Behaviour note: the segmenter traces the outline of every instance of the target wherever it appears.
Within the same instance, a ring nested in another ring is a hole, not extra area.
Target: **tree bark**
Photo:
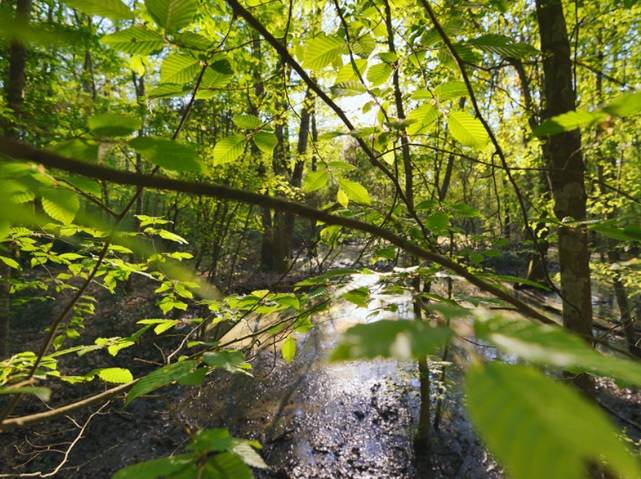
[[[543,117],[548,118],[576,109],[576,98],[574,89],[570,47],[561,0],[536,0],[536,6],[543,57],[545,105]],[[561,293],[563,297],[563,323],[569,329],[585,338],[592,337],[592,311],[589,261],[590,255],[586,229],[581,226],[563,226],[558,227],[558,245],[561,280]],[[581,148],[581,138],[578,130],[552,136],[547,139],[545,145],[550,171],[549,178],[554,204],[555,216],[560,220],[583,221],[586,217],[586,195],[584,183],[584,163]],[[575,381],[582,390],[589,393],[592,388],[592,382],[588,376],[580,376]]]
[[[6,136],[12,138],[19,138],[19,124],[18,119],[23,115],[24,95],[26,80],[26,71],[27,51],[25,45],[19,42],[12,42],[10,46],[9,59],[9,67],[5,93],[8,106],[13,110],[16,120],[7,122],[4,126]],[[0,360],[8,353],[10,331],[10,316],[11,310],[10,306],[11,268],[1,262],[0,267]],[[16,4],[16,13],[15,18],[16,24],[26,25],[29,21],[32,5],[31,0],[18,0]],[[11,255],[5,252],[4,254]]]

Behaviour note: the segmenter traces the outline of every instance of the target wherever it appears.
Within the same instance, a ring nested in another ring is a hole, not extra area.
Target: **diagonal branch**
[[[331,225],[337,225],[375,235],[418,257],[438,264],[460,275],[479,288],[512,305],[524,315],[547,324],[555,324],[552,320],[512,295],[502,288],[484,280],[472,273],[464,266],[440,254],[423,248],[383,228],[350,218],[338,216],[300,204],[269,196],[207,183],[182,181],[158,176],[153,176],[127,172],[64,157],[5,139],[0,138],[0,153],[24,161],[34,161],[50,168],[54,168],[119,184],[196,194],[246,203],[286,212]]]

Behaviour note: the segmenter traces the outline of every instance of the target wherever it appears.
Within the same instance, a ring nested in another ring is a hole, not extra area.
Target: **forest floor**
[[[378,274],[354,276],[350,285],[372,287],[374,300],[367,310],[339,300],[319,321],[320,326],[305,335],[299,335],[297,356],[291,364],[284,363],[276,346],[262,349],[253,360],[253,377],[220,372],[209,377],[200,388],[171,387],[136,401],[124,409],[121,400],[113,400],[99,415],[93,416],[80,440],[54,478],[106,478],[125,465],[181,451],[194,428],[227,427],[235,436],[258,439],[264,446],[262,454],[271,469],[257,473],[261,478],[497,478],[503,475],[474,433],[464,411],[461,384],[462,373],[455,360],[447,366],[446,384],[439,385],[441,363],[432,364],[432,412],[436,407],[438,396],[443,398],[443,414],[438,431],[433,431],[431,450],[418,461],[413,448],[419,405],[416,365],[390,360],[329,364],[326,359],[341,332],[355,323],[382,319],[369,314],[382,302],[396,301],[401,317],[411,317],[410,297],[377,297],[375,290]],[[60,464],[69,441],[74,439],[91,412],[87,411],[27,429],[0,434],[0,476],[38,471],[48,472]],[[128,334],[137,319],[157,316],[151,285],[137,282],[132,292],[122,291],[114,296],[98,291],[97,315],[89,321],[83,340]],[[137,377],[151,370],[150,362],[159,360],[158,348],[170,351],[178,337],[158,337],[122,351],[116,360],[100,353],[72,359],[64,366],[71,375],[75,368],[87,369],[127,363]],[[641,392],[618,387],[610,381],[599,380],[599,401],[614,413],[613,419],[636,441],[641,433],[633,424],[641,421]],[[15,325],[14,341],[23,349],[35,349],[50,312],[45,304],[32,306]],[[104,385],[92,383],[53,390],[52,408],[100,390]],[[23,403],[22,414],[44,409],[36,400]],[[493,358],[497,353],[492,348],[481,348],[482,353]],[[471,288],[457,281],[457,287]],[[453,357],[464,353],[454,350]]]

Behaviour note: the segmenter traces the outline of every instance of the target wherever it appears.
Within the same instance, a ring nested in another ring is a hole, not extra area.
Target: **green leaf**
[[[382,84],[388,81],[393,72],[393,67],[387,63],[379,63],[374,65],[370,66],[367,72],[367,79],[372,85],[377,86]]]
[[[125,384],[130,382],[134,380],[132,373],[127,369],[114,367],[112,368],[106,368],[100,369],[96,371],[97,376],[105,382]]]
[[[145,319],[137,321],[137,324],[150,325],[155,325],[154,332],[157,336],[161,334],[176,326],[179,322],[178,320],[164,319]]]
[[[115,137],[128,136],[141,128],[142,123],[140,119],[134,116],[115,113],[106,113],[92,116],[87,122],[89,130],[94,134],[98,136]]]
[[[337,192],[336,200],[342,207],[347,208],[349,204],[349,198],[343,189],[339,189]]]
[[[204,89],[219,89],[225,87],[234,77],[234,71],[228,59],[221,56],[218,59],[211,61],[203,76],[201,83],[201,89],[199,93]],[[202,92],[206,94],[211,92]]]
[[[488,143],[489,139],[487,132],[480,121],[468,113],[463,111],[451,111],[448,116],[448,128],[452,136],[459,142],[464,145],[477,149],[482,149]]]
[[[80,207],[80,202],[76,194],[67,190],[58,188],[56,189],[47,189],[42,191],[42,197],[41,201],[44,212],[55,220],[64,224],[68,224],[72,223]]]
[[[359,287],[346,292],[340,298],[348,301],[360,307],[364,308],[368,308],[370,298],[369,291],[368,287]]]
[[[424,103],[424,104],[410,112],[407,116],[408,121],[409,119],[415,121],[409,125],[407,129],[407,133],[412,136],[416,135],[420,133],[425,133],[425,131],[438,117],[438,111],[431,103]]]
[[[294,337],[290,335],[282,342],[280,346],[281,352],[283,359],[288,363],[292,363],[295,357],[297,346],[296,341]]]
[[[179,235],[170,231],[162,229],[158,230],[158,235],[162,238],[169,241],[175,242],[181,244],[188,244],[188,241]]]
[[[161,27],[171,32],[176,31],[190,24],[198,8],[198,0],[145,0],[145,4],[154,21]]]
[[[189,83],[195,80],[202,67],[199,59],[187,54],[177,53],[172,53],[165,58],[161,66],[160,73],[160,83],[183,84]]]
[[[251,470],[238,455],[231,452],[225,452],[216,455],[206,463],[204,469],[205,473],[203,477],[214,479],[253,479],[254,476]]]
[[[510,38],[502,35],[494,34],[486,34],[467,42],[467,43],[483,51],[496,54],[505,58],[524,58],[536,56],[539,53],[537,49],[526,43],[520,42],[516,42]]]
[[[190,374],[196,369],[198,363],[194,360],[186,360],[181,362],[171,364],[164,366],[141,378],[130,390],[125,401],[126,405],[130,403],[135,399],[143,395],[147,394],[181,379],[181,378]]]
[[[232,119],[233,123],[239,128],[243,129],[254,130],[260,127],[262,123],[258,117],[254,115],[244,114],[233,115],[235,116]]]
[[[180,472],[185,474],[191,471],[193,475],[181,477],[196,477],[198,473],[193,456],[184,454],[182,455],[172,456],[143,462],[126,467],[116,472],[112,479],[156,479],[172,477],[172,474]]]
[[[304,192],[309,193],[322,189],[328,184],[329,178],[329,174],[327,170],[323,168],[316,171],[313,171],[306,174],[302,188]]]
[[[163,98],[176,97],[180,97],[186,95],[192,91],[191,86],[186,84],[182,85],[176,84],[160,84],[155,88],[151,89],[148,93],[148,97],[151,99]]]
[[[203,359],[204,363],[211,367],[221,368],[232,373],[236,373],[249,374],[248,370],[251,370],[251,365],[247,362],[246,362],[244,354],[240,351],[230,350],[220,350],[222,351],[208,352],[203,355]]]
[[[573,335],[561,327],[537,324],[527,321],[496,316],[484,321],[478,321],[475,325],[475,331],[478,337],[489,341],[508,354],[513,354],[537,364],[556,367],[560,369],[591,373],[597,375],[611,377],[636,386],[641,386],[641,363],[599,353],[578,337]]]
[[[235,134],[220,140],[216,143],[213,151],[214,161],[214,165],[218,166],[233,162],[239,158],[244,151],[246,140],[243,135]]]
[[[605,118],[605,114],[599,112],[577,111],[571,111],[566,113],[553,117],[545,121],[534,130],[534,136],[541,137],[558,134],[571,131],[597,123]]]
[[[448,230],[449,224],[449,215],[441,212],[437,212],[432,214],[428,216],[425,222],[426,227],[431,230],[437,232],[444,232]]]
[[[164,138],[150,137],[139,137],[130,141],[129,144],[133,149],[141,154],[144,159],[164,168],[177,171],[185,171],[200,172],[202,167],[196,151],[195,147],[190,144],[182,143],[177,141]]]
[[[256,145],[262,152],[266,154],[271,155],[278,142],[277,137],[273,133],[265,132],[260,131],[253,136],[253,140]]]
[[[157,53],[163,49],[165,43],[163,38],[160,34],[147,29],[141,26],[134,26],[127,29],[119,31],[109,35],[102,37],[101,42],[119,51],[131,54],[146,55]]]
[[[433,353],[446,344],[451,334],[449,328],[439,327],[432,327],[422,321],[408,320],[382,320],[366,324],[359,324],[349,329],[343,336],[330,358],[335,361],[340,360],[371,359],[379,356],[384,357],[395,357],[403,360],[425,356]]]
[[[99,149],[98,143],[80,139],[74,139],[72,140],[66,141],[54,144],[49,147],[50,150],[68,158],[78,159],[88,161],[97,161],[98,157]]]
[[[439,85],[435,90],[436,95],[440,101],[446,101],[452,99],[457,99],[468,96],[468,91],[466,85],[463,81],[450,81]]]
[[[4,256],[0,255],[0,261],[11,268],[18,270],[20,269],[20,266],[18,262],[11,258]]]
[[[243,441],[237,440],[235,445],[232,446],[231,451],[240,457],[245,464],[252,467],[262,469],[267,469],[268,465],[266,464],[262,458],[256,451],[248,441]]]
[[[126,20],[135,18],[133,12],[120,0],[65,0],[65,3],[74,8],[86,14],[100,16],[112,19],[113,20]]]
[[[0,387],[0,395],[17,394],[28,394],[36,396],[39,399],[43,401],[49,401],[51,396],[51,389],[44,387],[33,387],[25,386],[23,387]]]
[[[341,189],[347,196],[351,200],[357,203],[367,205],[371,205],[371,200],[368,191],[362,185],[358,183],[341,177],[338,181]]]
[[[607,104],[602,109],[603,111],[611,115],[619,117],[626,117],[641,112],[641,92],[635,92],[633,93],[626,93],[616,98]]]
[[[624,478],[637,478],[640,472],[637,462],[624,443],[617,438],[618,431],[597,408],[581,397],[578,392],[547,377],[535,369],[523,366],[513,366],[494,362],[489,364],[473,366],[467,374],[465,385],[468,409],[473,423],[488,446],[514,479],[534,479],[547,478],[582,479],[590,476],[587,469],[588,463],[600,463],[603,459],[609,468]]]
[[[322,34],[309,40],[304,47],[303,63],[305,67],[317,72],[321,70],[325,67],[335,62],[340,61],[342,52],[346,48],[342,39]]]
[[[607,237],[620,241],[641,241],[641,231],[638,227],[632,226],[628,226],[624,228],[620,228],[603,223],[589,225],[589,228]]]

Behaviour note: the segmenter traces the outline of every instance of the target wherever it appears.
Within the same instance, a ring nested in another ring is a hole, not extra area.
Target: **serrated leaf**
[[[106,382],[112,383],[125,384],[130,382],[134,380],[132,373],[127,369],[114,367],[112,368],[105,368],[97,370],[96,373],[99,378]]]
[[[267,469],[268,466],[261,457],[251,445],[248,441],[236,441],[238,442],[231,447],[231,451],[240,457],[246,465],[256,468],[263,469]]]
[[[488,143],[489,139],[487,132],[480,121],[468,113],[463,111],[451,111],[448,116],[448,128],[452,136],[459,142],[464,145],[477,149],[482,149]]]
[[[188,26],[191,22],[198,9],[198,0],[145,0],[146,7],[155,22],[161,27],[171,32],[176,31],[184,27]]]
[[[446,343],[451,334],[449,328],[437,327],[432,327],[422,321],[408,320],[381,320],[366,324],[359,324],[348,329],[331,355],[331,359],[335,361],[344,360],[369,359],[379,357],[394,357],[405,360],[412,358],[417,358],[434,353]]]
[[[55,220],[64,224],[68,224],[72,223],[80,207],[80,202],[77,195],[67,190],[59,189],[48,189],[43,191],[41,201],[44,212]]]
[[[90,131],[97,136],[118,137],[127,136],[140,129],[142,123],[140,119],[134,116],[116,113],[104,113],[89,118],[87,124]]]
[[[294,360],[296,353],[297,346],[296,341],[294,337],[290,335],[282,342],[280,347],[282,356],[284,360],[288,363],[290,363]]]
[[[437,212],[428,216],[425,222],[425,225],[427,228],[436,232],[442,232],[447,230],[449,226],[449,216],[445,213],[441,212]]]
[[[510,38],[503,35],[493,34],[486,34],[469,41],[468,44],[486,52],[493,53],[505,58],[526,58],[535,56],[539,53],[537,49],[526,43],[514,41]]]
[[[220,56],[218,59],[212,61],[204,74],[201,83],[201,89],[198,93],[211,93],[203,90],[210,89],[214,90],[222,88],[230,83],[234,76],[234,71],[228,59]]]
[[[159,479],[165,477],[171,477],[175,473],[191,474],[194,478],[198,473],[193,457],[187,454],[180,455],[172,456],[151,460],[128,466],[117,471],[111,479]],[[185,478],[190,476],[181,476]]]
[[[542,137],[550,135],[554,135],[575,130],[584,127],[589,126],[604,119],[606,115],[600,112],[576,111],[572,111],[550,118],[546,120],[534,130],[534,135],[538,137]]]
[[[407,127],[407,133],[412,136],[425,132],[429,126],[435,122],[438,117],[438,111],[431,103],[425,103],[412,111],[407,115],[407,119],[414,122]]]
[[[560,369],[591,373],[597,375],[611,377],[636,386],[641,386],[641,364],[621,358],[600,353],[592,348],[582,340],[560,327],[536,324],[528,321],[497,316],[475,324],[475,330],[478,337],[489,341],[508,354],[513,354],[537,364],[556,367]]]
[[[225,479],[229,478],[238,479],[253,479],[254,476],[251,470],[238,455],[230,452],[226,452],[216,455],[206,463],[204,469],[205,473],[203,477],[214,479]]]
[[[590,476],[587,468],[590,463],[597,464],[603,461],[622,478],[637,478],[641,472],[635,459],[630,453],[624,443],[617,438],[618,431],[596,407],[585,400],[573,389],[557,382],[532,368],[494,362],[489,364],[473,366],[468,372],[465,383],[468,410],[473,423],[490,449],[514,479],[532,479],[549,478],[582,479]]]
[[[439,85],[435,90],[436,95],[440,101],[446,101],[452,99],[456,99],[468,96],[468,91],[466,86],[463,81],[450,81]]]
[[[371,205],[371,200],[368,192],[366,188],[359,183],[343,178],[339,178],[338,182],[342,191],[344,191],[347,196],[350,200],[360,204]]]
[[[163,49],[165,43],[163,37],[159,34],[141,26],[134,26],[127,29],[119,31],[101,38],[101,42],[119,51],[131,54],[146,55],[156,53]]]
[[[222,351],[208,352],[203,355],[203,360],[208,366],[213,367],[220,368],[232,373],[236,373],[249,374],[249,370],[251,369],[251,365],[246,361],[244,354],[240,351],[230,350],[220,350]]]
[[[214,165],[218,166],[233,162],[239,158],[244,151],[246,140],[243,135],[235,134],[220,140],[216,143],[213,151],[214,161]]]
[[[370,297],[369,293],[369,289],[366,287],[360,287],[348,291],[339,297],[343,299],[363,308],[367,308],[369,304]]]
[[[127,395],[126,404],[130,403],[135,399],[172,383],[193,372],[197,366],[196,360],[186,360],[181,362],[171,364],[164,366],[141,378],[131,389]]]
[[[148,96],[150,99],[165,98],[182,96],[186,95],[192,91],[191,86],[186,84],[161,84],[149,91]]]
[[[258,117],[254,115],[244,114],[233,115],[235,116],[232,119],[233,123],[239,128],[244,129],[254,130],[260,127],[262,123]]]
[[[70,7],[75,8],[84,13],[90,15],[94,15],[109,18],[113,20],[125,20],[134,18],[133,12],[120,0],[65,0],[65,3],[69,5]]]
[[[305,67],[317,72],[341,58],[342,51],[346,48],[342,39],[322,34],[307,41],[304,47],[304,53],[303,62]]]
[[[253,140],[257,147],[264,153],[270,155],[272,154],[274,149],[278,145],[278,140],[276,136],[272,133],[266,132],[258,132],[253,136]]]
[[[188,171],[197,172],[201,171],[201,164],[194,146],[192,145],[164,138],[148,137],[139,137],[130,141],[129,144],[132,148],[141,154],[144,159],[164,168],[177,171]]]
[[[165,58],[161,66],[160,73],[160,83],[185,84],[194,81],[202,67],[199,59],[187,54],[177,53],[173,53]]]
[[[307,193],[319,190],[323,188],[328,184],[329,178],[329,173],[325,168],[307,173],[304,179],[302,190]]]
[[[339,84],[343,82],[358,81],[358,76],[354,68],[353,64],[350,62],[341,67],[336,76],[335,82]],[[356,59],[355,62],[359,73],[363,74],[367,68],[367,60],[361,59]]]
[[[382,84],[388,81],[393,72],[393,67],[389,64],[383,62],[370,66],[367,72],[367,79],[372,85],[377,86]]]

